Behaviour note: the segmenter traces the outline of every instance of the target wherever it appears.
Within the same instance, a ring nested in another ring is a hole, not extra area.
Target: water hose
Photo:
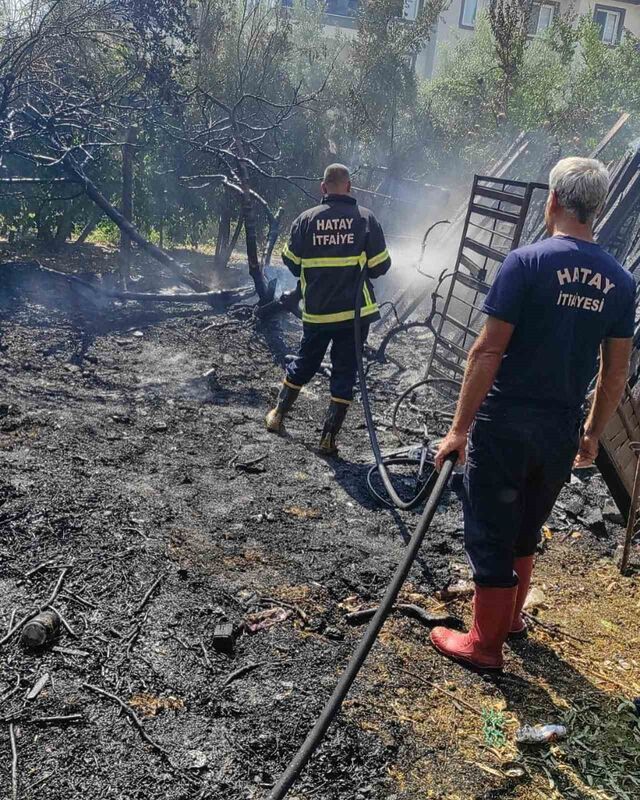
[[[367,275],[366,266],[361,272],[356,293],[354,328],[356,357],[362,401],[369,436],[376,463],[369,472],[367,480],[370,489],[374,495],[387,504],[405,510],[413,508],[426,499],[426,504],[403,557],[397,568],[377,610],[338,682],[332,694],[305,740],[268,796],[268,800],[282,800],[288,792],[321,743],[331,723],[339,711],[342,704],[376,640],[397,599],[399,593],[417,556],[457,460],[456,452],[448,455],[436,480],[428,479],[409,502],[405,502],[399,497],[392,484],[386,466],[414,464],[415,460],[405,455],[396,453],[384,458],[379,446],[370,404],[362,355],[361,308],[360,300]],[[376,492],[371,483],[372,474],[376,469],[379,473],[390,501]],[[423,446],[419,466],[419,475],[423,473],[427,453]]]
[[[431,481],[426,481],[418,490],[414,497],[405,502],[397,493],[391,481],[387,468],[393,464],[408,463],[394,459],[385,459],[380,449],[372,413],[366,381],[362,354],[363,348],[361,325],[361,299],[367,275],[367,268],[363,267],[361,271],[356,292],[355,301],[354,335],[358,375],[363,409],[372,450],[376,463],[368,475],[368,485],[376,497],[384,502],[401,510],[410,510],[421,504],[429,494],[433,485]],[[377,492],[372,488],[371,479],[373,471],[378,472],[389,500],[387,501]]]
[[[434,516],[453,469],[457,454],[450,454],[445,462],[427,502],[402,560],[398,566],[380,604],[365,633],[311,731],[277,783],[268,796],[268,800],[282,800],[287,793],[322,741],[326,732],[341,706],[350,688],[359,672],[388,616],[392,610],[401,588],[408,575],[412,565],[418,554],[426,533]]]
[[[418,459],[407,454],[412,449],[410,448],[399,453],[384,457],[384,463],[386,467],[396,466],[415,467],[418,462],[418,479],[421,483],[420,496],[425,492],[432,491],[434,478],[436,473],[433,471],[426,482],[423,477],[426,460],[425,448],[422,448],[422,456]],[[378,491],[374,485],[374,477],[379,471],[377,463],[374,463],[369,469],[366,477],[367,487],[372,496],[382,504],[392,508],[395,507],[393,502]]]

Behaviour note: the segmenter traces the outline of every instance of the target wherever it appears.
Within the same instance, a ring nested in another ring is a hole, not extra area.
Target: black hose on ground
[[[379,492],[374,485],[374,476],[378,474],[378,466],[375,462],[369,469],[366,477],[367,487],[371,495],[383,505],[393,508],[395,507],[393,502]],[[385,457],[384,462],[386,467],[396,466],[416,468],[416,458],[408,455],[394,455]],[[423,481],[424,485],[420,489],[420,496],[425,491],[430,492],[434,485],[433,481],[435,474],[435,469],[431,474],[426,482]],[[408,449],[403,452],[409,452]]]
[[[276,785],[268,796],[268,800],[282,800],[287,794],[289,790],[320,744],[329,726],[339,710],[347,694],[369,653],[384,623],[392,610],[401,588],[421,547],[425,535],[435,514],[438,505],[453,470],[456,454],[451,454],[446,460],[435,484],[402,560],[398,566],[381,602],[365,633],[313,728]]]
[[[339,710],[395,603],[402,587],[416,558],[457,460],[457,454],[449,454],[435,482],[427,480],[411,501],[405,502],[397,495],[386,470],[386,465],[415,463],[412,459],[396,454],[384,458],[380,450],[370,405],[362,356],[362,345],[360,300],[367,274],[365,266],[361,273],[356,294],[354,327],[356,355],[362,400],[367,426],[376,463],[369,472],[367,480],[369,487],[375,496],[386,502],[373,488],[371,482],[372,472],[377,469],[391,501],[390,505],[406,510],[413,508],[426,499],[426,504],[403,558],[398,566],[381,602],[366,631],[312,729],[302,745],[269,795],[268,800],[282,800],[286,795],[322,741],[326,732]],[[424,451],[419,468],[424,466]]]
[[[390,501],[387,505],[392,505],[401,510],[409,510],[415,508],[425,500],[432,488],[432,482],[428,481],[423,484],[413,498],[408,501],[403,501],[395,490],[388,473],[386,465],[392,462],[385,460],[380,449],[372,413],[366,381],[362,353],[363,347],[361,327],[361,304],[360,299],[363,294],[364,285],[367,275],[365,266],[361,271],[356,293],[355,302],[354,334],[358,374],[362,404],[367,428],[373,453],[376,463],[374,470],[377,470]],[[370,472],[368,483],[371,490]],[[375,497],[380,498],[378,493],[374,491]]]

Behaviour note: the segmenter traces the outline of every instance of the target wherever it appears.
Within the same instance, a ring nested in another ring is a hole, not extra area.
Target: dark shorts
[[[541,527],[547,519],[563,486],[570,478],[572,464],[579,446],[579,422],[574,419],[520,410],[496,419],[477,419],[471,430],[464,484],[465,549],[472,566],[475,580],[479,585],[505,587],[517,585],[512,565],[515,558],[534,554],[541,535]]]

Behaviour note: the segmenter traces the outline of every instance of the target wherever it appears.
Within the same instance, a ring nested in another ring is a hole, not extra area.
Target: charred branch
[[[137,229],[107,199],[93,182],[87,176],[70,154],[66,153],[62,158],[62,165],[65,171],[83,187],[88,197],[117,225],[120,230],[153,258],[168,268],[175,277],[198,292],[206,292],[207,288],[190,270],[141,235]]]
[[[235,290],[223,290],[189,293],[166,293],[136,292],[112,290],[95,283],[84,280],[72,274],[67,274],[44,266],[36,261],[15,261],[0,263],[0,269],[27,269],[41,274],[43,278],[52,280],[66,285],[81,292],[83,296],[95,299],[142,302],[180,303],[189,304],[203,303],[211,305],[219,305],[225,303],[230,303],[248,299],[254,292],[248,287]]]

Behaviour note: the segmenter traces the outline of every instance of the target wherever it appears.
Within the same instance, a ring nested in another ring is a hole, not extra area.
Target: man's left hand
[[[452,453],[457,453],[457,465],[464,465],[466,458],[466,452],[468,436],[468,432],[457,432],[451,429],[442,441],[435,457],[435,466],[438,472],[441,470],[447,456]]]
[[[592,466],[598,455],[599,447],[598,437],[585,433],[581,439],[578,453],[573,464],[574,469],[586,468]]]

